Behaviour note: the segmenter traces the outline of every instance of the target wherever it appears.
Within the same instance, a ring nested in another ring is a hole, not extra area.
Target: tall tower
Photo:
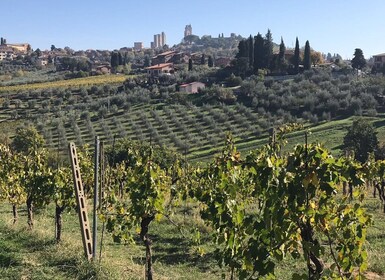
[[[192,27],[190,23],[189,25],[187,25],[185,26],[184,37],[186,37],[190,35],[192,35]]]
[[[163,47],[166,43],[166,35],[163,31],[161,34],[161,43],[160,47]]]
[[[154,46],[155,50],[157,48],[159,48],[159,44],[158,37],[159,34],[155,34],[154,37]]]

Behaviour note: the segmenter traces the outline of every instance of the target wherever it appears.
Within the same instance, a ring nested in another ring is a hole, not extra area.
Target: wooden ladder
[[[72,142],[70,142],[69,145],[70,156],[73,174],[75,192],[76,194],[76,199],[78,208],[78,212],[81,229],[82,238],[85,256],[89,260],[91,260],[93,251],[92,248],[92,237],[89,224],[87,210],[86,199],[84,193],[83,186],[81,178],[79,163],[76,150],[76,145]]]

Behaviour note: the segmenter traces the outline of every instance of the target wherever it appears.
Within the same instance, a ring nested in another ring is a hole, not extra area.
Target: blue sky
[[[0,12],[0,36],[6,38],[8,43],[29,42],[33,48],[49,49],[52,44],[58,47],[68,46],[74,49],[118,49],[125,46],[131,47],[135,41],[142,41],[146,47],[150,46],[154,34],[164,31],[167,37],[167,43],[171,46],[182,41],[185,24],[191,24],[195,35],[211,35],[216,37],[220,32],[228,36],[233,32],[246,37],[260,32],[264,35],[269,27],[275,42],[279,43],[282,36],[287,47],[293,47],[297,36],[302,47],[308,39],[311,47],[322,52],[338,53],[344,58],[351,58],[355,48],[361,48],[366,58],[376,54],[385,52],[385,15],[385,1],[381,0],[322,0],[223,0],[219,1],[209,0],[165,0],[161,1],[149,0],[145,1],[119,0],[102,1],[98,0],[67,0],[63,1],[45,0],[1,0],[2,8]]]

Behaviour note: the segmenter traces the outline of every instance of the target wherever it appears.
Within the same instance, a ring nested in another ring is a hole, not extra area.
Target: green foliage
[[[294,67],[295,74],[298,74],[299,72],[300,56],[299,41],[297,36],[296,41],[294,55],[292,59],[292,63]]]
[[[357,48],[355,50],[353,59],[351,60],[352,66],[353,68],[357,69],[361,69],[365,67],[366,65],[366,61],[364,57],[363,52],[361,49]]]
[[[311,51],[309,41],[306,41],[305,45],[304,56],[303,62],[304,68],[304,70],[310,70],[311,68]]]
[[[24,154],[28,154],[32,152],[42,148],[44,144],[44,140],[43,138],[37,131],[34,127],[30,126],[31,127],[18,127],[16,130],[16,134],[11,144],[13,150]]]
[[[336,195],[340,183],[348,180],[354,185],[359,186],[363,182],[359,172],[346,172],[351,169],[360,170],[359,164],[353,166],[341,159],[333,159],[327,151],[317,145],[299,146],[287,157],[281,157],[269,146],[241,160],[240,155],[236,150],[231,139],[228,139],[226,148],[218,158],[206,168],[197,171],[198,182],[193,195],[202,205],[201,216],[213,229],[213,238],[217,246],[216,254],[220,264],[229,267],[232,277],[235,272],[241,280],[249,277],[274,276],[276,264],[289,255],[296,259],[303,256],[308,266],[308,272],[303,272],[304,278],[308,274],[317,279],[324,275],[330,275],[334,278],[350,277],[354,273],[362,273],[367,266],[366,253],[363,246],[366,236],[366,228],[372,222],[361,206],[362,195],[358,187],[354,194],[361,200],[352,204],[345,199],[341,201]],[[324,266],[325,258],[329,255],[333,255],[331,267]],[[320,238],[327,242],[328,246],[322,246]]]
[[[8,200],[12,205],[19,205],[25,202],[26,198],[26,194],[22,186],[22,177],[21,179],[22,166],[21,155],[12,151],[8,145],[1,144],[0,147],[0,198]]]
[[[368,159],[369,154],[375,151],[378,145],[378,142],[375,129],[373,127],[369,122],[360,118],[353,121],[352,126],[349,128],[347,133],[344,138],[344,149],[348,151],[353,151],[355,159],[363,163]]]

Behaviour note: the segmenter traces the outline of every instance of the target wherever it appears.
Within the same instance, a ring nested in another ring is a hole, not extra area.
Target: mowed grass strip
[[[28,90],[42,90],[52,88],[65,88],[87,86],[105,84],[115,84],[122,83],[128,78],[134,76],[120,75],[103,75],[99,76],[93,76],[89,77],[64,80],[49,82],[38,83],[26,84],[10,86],[0,86],[0,92],[10,92]]]

